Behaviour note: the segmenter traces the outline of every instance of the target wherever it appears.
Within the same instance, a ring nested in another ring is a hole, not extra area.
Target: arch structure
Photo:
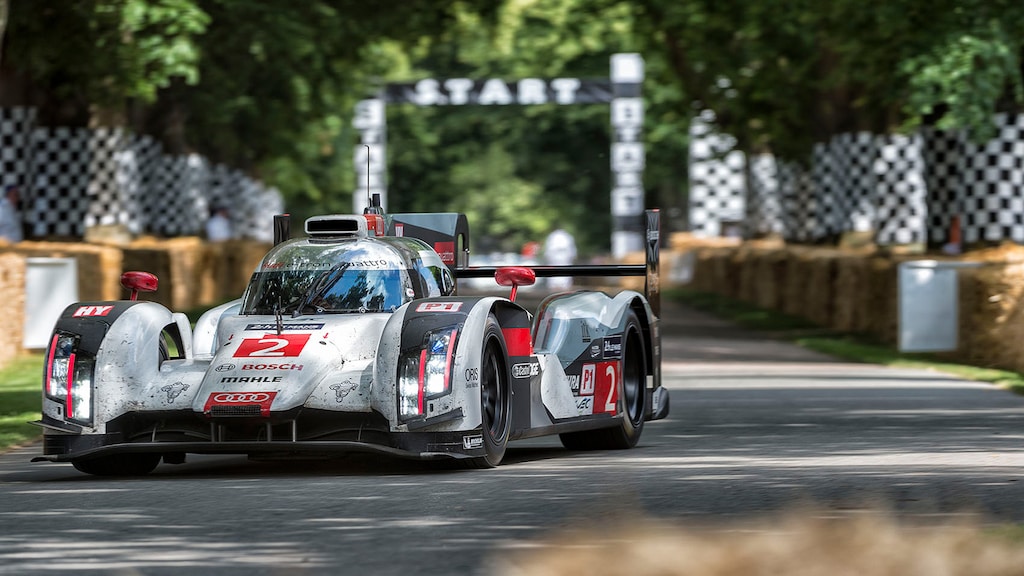
[[[612,254],[617,257],[644,250],[644,191],[642,179],[645,162],[645,152],[642,138],[644,107],[641,91],[644,77],[644,61],[639,53],[621,53],[610,56],[610,77],[595,79],[565,78],[545,79],[531,78],[509,81],[494,78],[481,80],[465,78],[435,79],[429,78],[410,83],[391,83],[386,85],[379,97],[360,101],[356,107],[352,126],[360,133],[360,143],[355,146],[354,163],[357,179],[353,195],[354,210],[358,213],[367,207],[373,195],[379,195],[382,207],[387,208],[386,145],[386,105],[391,104],[410,104],[422,106],[481,106],[554,104],[564,105],[587,104],[610,104],[610,121],[612,133],[610,157],[614,183],[610,199],[612,222],[611,240]]]

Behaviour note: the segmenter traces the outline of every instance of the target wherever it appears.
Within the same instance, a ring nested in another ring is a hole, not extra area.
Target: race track
[[[665,379],[673,398],[670,418],[647,424],[639,448],[620,452],[568,452],[553,438],[512,445],[501,468],[482,471],[440,470],[415,463],[356,457],[331,462],[255,463],[240,457],[191,457],[185,465],[162,465],[147,478],[107,479],[87,476],[66,465],[28,462],[41,448],[33,445],[0,456],[0,574],[81,574],[86,571],[123,574],[488,574],[497,554],[536,547],[541,538],[568,528],[625,525],[639,517],[652,517],[690,526],[709,526],[760,518],[800,506],[837,516],[875,508],[936,524],[971,514],[982,523],[1024,522],[1024,398],[981,384],[965,382],[934,373],[842,363],[775,341],[769,341],[691,311],[670,306],[665,313]]]

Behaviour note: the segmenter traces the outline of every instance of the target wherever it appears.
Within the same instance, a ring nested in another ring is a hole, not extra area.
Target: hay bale
[[[0,331],[0,367],[6,364],[11,360],[23,352],[25,313],[26,258],[22,255],[14,253],[0,254],[0,298],[5,304],[5,330]]]
[[[959,283],[959,344],[956,356],[976,365],[1024,371],[1024,355],[1020,343],[1024,337],[1024,262],[1008,262],[975,269],[960,270]]]

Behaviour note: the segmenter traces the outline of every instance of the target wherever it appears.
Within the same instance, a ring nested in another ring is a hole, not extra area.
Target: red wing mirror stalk
[[[505,267],[499,267],[495,272],[495,279],[498,284],[502,286],[511,286],[512,288],[509,299],[514,302],[516,297],[519,286],[529,286],[534,284],[536,280],[536,275],[534,270],[528,267],[509,266]]]
[[[121,274],[121,285],[125,288],[131,290],[131,295],[130,299],[133,301],[138,300],[138,292],[153,292],[157,290],[158,282],[157,276],[151,273],[139,271],[130,271]]]

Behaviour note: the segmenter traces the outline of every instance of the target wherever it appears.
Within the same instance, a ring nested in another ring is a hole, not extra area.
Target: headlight
[[[451,389],[451,374],[452,362],[458,334],[458,327],[447,327],[426,333],[421,347],[402,353],[399,363],[398,401],[400,417],[404,419],[424,414],[426,400],[449,393]]]
[[[46,397],[63,404],[65,408],[64,415],[67,420],[85,424],[92,424],[92,388],[95,362],[93,358],[80,354],[77,349],[79,340],[77,335],[62,333],[56,333],[52,339],[47,359],[44,387]]]

